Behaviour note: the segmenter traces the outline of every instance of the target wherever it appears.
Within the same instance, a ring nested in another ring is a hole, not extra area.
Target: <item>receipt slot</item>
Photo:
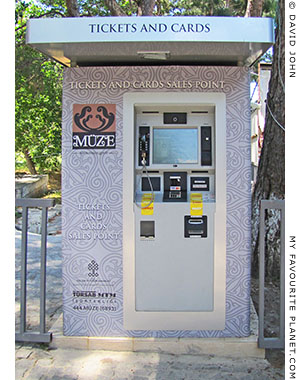
[[[133,93],[124,95],[124,147],[124,200],[123,204],[124,260],[124,327],[129,330],[221,330],[225,328],[226,210],[226,172],[225,95],[219,93],[203,94],[151,93]]]

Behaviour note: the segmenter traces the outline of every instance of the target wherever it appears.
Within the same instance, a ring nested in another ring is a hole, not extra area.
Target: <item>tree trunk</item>
[[[138,9],[137,10],[137,16],[152,16],[155,4],[155,0],[138,0],[140,1],[136,1]],[[112,16],[126,16],[126,15],[122,10],[122,9],[115,0],[104,0],[105,4],[108,8],[110,11]]]
[[[141,5],[141,1],[139,0],[137,2],[136,0],[137,6],[137,16],[142,16],[143,14]]]
[[[78,8],[78,5],[77,0],[66,0],[67,14],[68,17],[79,17],[80,15]]]
[[[105,5],[107,6],[111,13],[111,16],[126,16],[126,15],[122,10],[118,3],[117,4],[116,0],[104,0]]]
[[[36,171],[34,163],[28,151],[26,150],[23,152],[26,160],[26,164],[29,170],[30,174],[35,175],[37,174],[37,171]]]
[[[284,0],[279,0],[278,22],[278,26],[276,30],[276,38],[275,42],[271,77],[270,79],[266,105],[266,116],[263,145],[258,170],[257,179],[252,198],[252,270],[254,275],[258,274],[259,216],[260,200],[265,199],[284,199],[285,187],[285,135],[284,130],[285,110],[284,97],[285,49],[284,42],[285,38],[284,25]],[[279,246],[280,236],[280,216],[279,211],[275,210],[267,211],[265,216],[266,228],[265,246],[266,252],[266,278],[270,279],[279,275],[280,263]]]
[[[155,4],[155,0],[143,0],[141,1],[141,5],[142,15],[145,16],[152,16]]]
[[[263,4],[264,0],[248,0],[245,14],[245,17],[260,17],[262,16],[262,12]]]

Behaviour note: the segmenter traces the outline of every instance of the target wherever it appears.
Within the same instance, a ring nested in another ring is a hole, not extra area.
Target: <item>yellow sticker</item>
[[[190,197],[190,212],[191,216],[199,216],[203,215],[203,201],[202,194],[200,193],[192,193]]]
[[[150,193],[146,193],[142,195],[142,199],[141,206],[142,207],[141,212],[142,215],[153,215],[154,209],[154,196],[156,195]]]

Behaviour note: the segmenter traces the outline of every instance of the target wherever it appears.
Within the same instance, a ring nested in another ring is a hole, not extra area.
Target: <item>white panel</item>
[[[26,42],[37,49],[67,66],[74,65],[84,66],[93,64],[98,65],[105,62],[111,63],[156,62],[166,61],[170,63],[191,62],[197,63],[204,62],[209,63],[213,62],[233,65],[250,65],[270,48],[274,42],[274,31],[273,18],[203,17],[165,17],[97,17],[30,19],[27,25]]]
[[[67,18],[29,19],[28,26],[27,43],[69,43],[92,42],[127,42],[134,41],[138,42],[149,41],[192,41],[225,42],[257,42],[272,43],[274,40],[273,19],[269,18],[249,18],[227,17],[156,17],[136,17],[132,18],[124,17],[91,17]]]
[[[205,205],[204,214],[208,216],[208,238],[197,237],[191,238],[184,238],[184,215],[190,215],[189,203],[155,203],[154,216],[142,216],[139,208],[135,205],[136,219],[136,255],[135,259],[136,277],[136,311],[213,311],[213,277],[214,273],[213,269],[214,259],[213,249],[214,231],[214,203]],[[155,220],[155,239],[141,239],[139,232],[140,220]]]
[[[124,95],[124,154],[124,204],[123,208],[124,242],[124,325],[127,330],[168,330],[172,329],[191,330],[222,330],[225,326],[225,298],[226,284],[225,280],[226,264],[226,135],[225,112],[225,95],[218,93],[190,93],[184,94],[170,93],[136,93]],[[171,106],[178,105],[183,106],[185,101],[187,105],[205,105],[215,107],[215,137],[216,141],[215,164],[215,187],[216,201],[204,205],[204,213],[209,216],[209,238],[182,239],[184,215],[189,215],[189,203],[155,203],[153,216],[141,216],[141,210],[134,205],[134,119],[134,107],[141,107],[151,104]],[[144,241],[139,238],[139,224],[141,220],[155,220],[156,228],[154,241]]]

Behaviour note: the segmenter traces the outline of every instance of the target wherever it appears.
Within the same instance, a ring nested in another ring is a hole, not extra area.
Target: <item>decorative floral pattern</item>
[[[62,147],[63,161],[62,169],[63,231],[64,335],[84,336],[186,337],[218,337],[247,336],[250,332],[250,214],[251,202],[250,181],[251,177],[250,154],[250,129],[249,74],[247,68],[237,67],[173,66],[145,66],[125,67],[87,67],[66,69],[64,74]],[[122,302],[123,297],[122,262],[122,162],[123,142],[123,96],[127,91],[224,92],[226,96],[227,182],[227,197],[226,310],[226,325],[224,331],[127,331],[123,329]],[[72,126],[73,104],[116,104],[116,149],[97,151],[72,151]],[[160,90],[156,88],[125,88],[103,85],[114,82],[122,82],[169,81],[173,82],[182,81],[222,81],[222,88],[164,88]],[[74,297],[74,291],[96,292],[101,295],[96,299]],[[70,85],[79,82],[97,82],[99,88],[82,88]],[[91,261],[99,276],[88,276]],[[97,232],[88,228],[88,223],[99,223]],[[91,211],[93,204],[97,209]],[[92,307],[98,308],[96,313]],[[90,221],[91,215],[95,220]]]

